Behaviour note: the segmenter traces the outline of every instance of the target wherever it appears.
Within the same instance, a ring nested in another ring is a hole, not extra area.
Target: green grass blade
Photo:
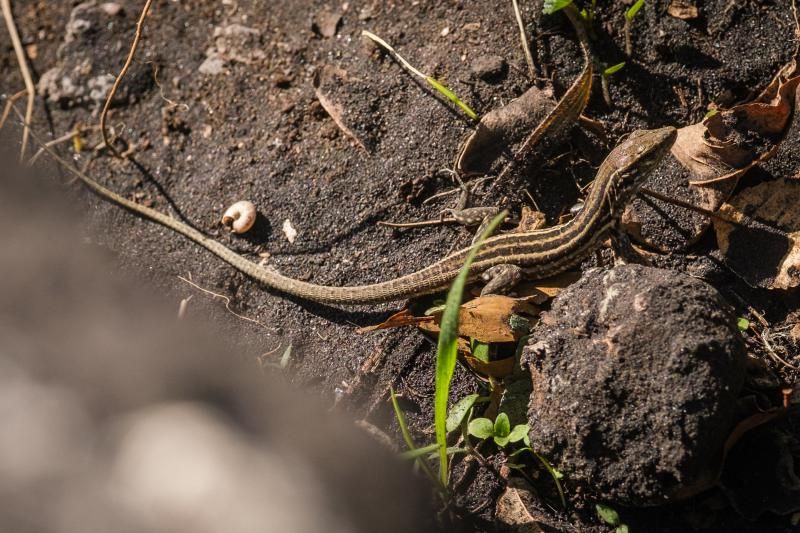
[[[552,466],[548,460],[535,451],[531,450],[531,451],[545,468],[553,479],[557,489],[563,507],[566,508],[566,499],[560,479],[564,476]]]
[[[418,450],[408,429],[404,413],[402,411],[399,406],[393,387],[390,387],[390,398],[399,427],[404,441],[410,453],[416,452]],[[436,483],[437,477],[426,460],[419,455],[416,459],[418,463],[425,473]],[[440,485],[441,490],[445,488]]]
[[[643,6],[646,0],[638,0],[626,11],[625,16],[627,20],[631,21],[636,15]]]
[[[469,270],[476,254],[484,240],[493,232],[506,217],[508,212],[504,211],[493,219],[472,248],[463,266],[448,293],[445,310],[442,316],[441,325],[441,330],[438,341],[436,364],[434,412],[435,417],[436,440],[439,447],[440,467],[439,477],[442,485],[447,486],[448,460],[447,455],[446,430],[447,408],[451,381],[454,373],[457,356],[458,322],[458,315],[463,293],[469,274]]]
[[[427,76],[425,79],[431,86],[457,106],[473,120],[477,120],[477,114],[452,91],[433,77]]]

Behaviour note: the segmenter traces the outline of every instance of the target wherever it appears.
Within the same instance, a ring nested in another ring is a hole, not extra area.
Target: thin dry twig
[[[688,202],[679,199],[664,195],[655,191],[643,187],[638,190],[641,194],[675,205],[707,216],[738,227],[747,228],[747,225],[729,218],[719,213],[702,208]]]
[[[20,161],[24,161],[30,129],[28,125],[31,123],[35,94],[35,87],[32,79],[23,47],[14,20],[10,4],[10,0],[0,0],[0,4],[12,42],[15,52],[19,68],[24,81],[28,98],[27,103],[23,130],[23,134],[20,155]],[[2,120],[5,120],[5,112]]]
[[[522,47],[524,52],[530,73],[530,76],[532,80],[536,79],[536,71],[535,66],[525,30],[521,14],[517,0],[512,0],[516,20],[519,28]]]
[[[259,321],[242,315],[235,312],[230,307],[231,298],[204,288],[196,284],[188,279],[181,276],[176,276],[181,280],[195,288],[215,298],[219,298],[225,300],[225,309],[238,318],[250,322],[254,323],[266,329],[270,329],[266,325]]]
[[[67,141],[71,140],[85,131],[87,131],[98,128],[96,126],[87,126],[87,127],[75,129],[57,138],[51,140],[43,144],[28,161],[28,165],[33,165],[35,162],[48,148]]]
[[[130,50],[125,62],[110,91],[101,112],[99,125],[104,142],[109,149],[117,158],[124,159],[123,155],[109,142],[106,129],[106,120],[107,114],[114,96],[116,93],[120,84],[131,64],[140,40],[143,24],[150,7],[152,0],[146,0],[140,16],[137,22],[135,34],[131,46]]]
[[[437,226],[445,224],[455,223],[457,222],[455,218],[450,217],[448,218],[444,218],[433,220],[418,221],[412,222],[399,223],[382,221],[378,221],[376,224],[380,226],[395,228],[417,228],[422,227]]]
[[[27,90],[24,89],[8,97],[6,104],[3,111],[2,116],[0,116],[0,129],[2,129],[5,123],[13,105],[19,98],[27,94]]]

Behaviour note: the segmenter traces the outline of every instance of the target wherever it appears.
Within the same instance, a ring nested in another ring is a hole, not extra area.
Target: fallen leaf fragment
[[[504,530],[516,533],[543,533],[539,520],[529,511],[529,503],[535,498],[532,487],[522,479],[512,477],[508,479],[508,485],[497,501],[495,512],[495,520]]]
[[[684,20],[689,20],[698,18],[698,8],[690,2],[686,0],[673,0],[668,7],[667,11],[670,16]]]
[[[336,67],[326,66],[322,70],[317,72],[314,79],[315,94],[319,102],[322,107],[334,121],[337,126],[344,134],[355,142],[359,147],[368,152],[370,151],[362,140],[346,123],[344,117],[345,113],[344,108],[341,104],[335,102],[325,91],[325,87],[334,84],[341,84],[348,80],[347,72]]]
[[[752,287],[772,289],[790,289],[800,285],[800,181],[792,179],[780,179],[775,181],[765,182],[740,192],[720,209],[720,213],[736,222],[746,223],[746,227],[739,227],[720,220],[714,220],[717,241],[726,265]]]
[[[534,86],[501,108],[495,109],[484,115],[476,128],[462,145],[456,159],[456,170],[465,175],[487,173],[496,159],[507,151],[511,154],[511,148],[525,138],[548,114],[557,105],[551,89],[543,90]]]
[[[485,362],[467,353],[459,351],[463,356],[464,362],[478,374],[482,376],[491,377],[500,379],[511,375],[514,369],[515,357],[509,357],[493,361]]]
[[[483,343],[514,342],[527,333],[513,328],[511,319],[512,315],[518,315],[534,317],[539,315],[538,307],[521,299],[517,299],[502,295],[485,295],[467,302],[461,306],[459,314],[459,335],[473,338]],[[441,312],[434,314],[435,322],[420,324],[421,329],[438,334]]]
[[[416,317],[412,314],[409,309],[404,309],[396,313],[380,324],[360,328],[356,331],[359,333],[365,333],[384,329],[388,329],[412,325],[417,325],[428,322],[433,323],[435,317],[431,316]]]

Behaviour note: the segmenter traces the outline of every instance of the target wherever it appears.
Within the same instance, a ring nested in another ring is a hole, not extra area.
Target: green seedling
[[[625,62],[622,62],[615,65],[611,66],[607,68],[603,71],[603,75],[604,77],[608,77],[614,74],[619,71],[625,66]]]
[[[631,21],[645,4],[645,0],[638,0],[626,11],[625,16],[628,21]]]
[[[645,4],[645,0],[637,0],[625,13],[624,36],[625,34],[625,47],[626,55],[629,56],[632,54],[632,46],[630,34],[630,26],[633,19]]]
[[[740,331],[740,332],[744,332],[748,330],[750,327],[750,321],[747,319],[743,317],[739,317],[737,320],[737,326]]]
[[[512,429],[510,425],[509,419],[506,413],[499,413],[494,422],[486,418],[477,418],[470,421],[468,428],[469,434],[477,438],[485,440],[491,438],[499,448],[504,448],[510,444],[522,441],[529,447],[530,443],[528,435],[529,427],[526,423],[517,425]]]
[[[463,111],[470,119],[477,120],[477,114],[450,89],[436,79],[421,72],[413,66],[397,52],[394,48],[381,38],[369,31],[363,29],[362,35],[377,43],[395,57],[402,66],[411,73],[421,78],[433,88]]]
[[[600,504],[596,504],[596,510],[599,518],[606,524],[616,528],[614,533],[628,533],[629,529],[627,525],[621,522],[618,512],[614,509],[606,505]]]
[[[605,68],[602,73],[601,80],[601,87],[604,100],[609,107],[613,106],[611,99],[609,87],[609,77],[615,73],[619,71],[625,66],[625,62],[622,62],[615,65]]]
[[[580,11],[580,14],[583,19],[588,25],[592,24],[595,17],[596,11],[596,0],[591,0],[591,6],[588,10],[585,8]]]
[[[503,211],[492,220],[470,251],[464,264],[449,291],[441,321],[436,358],[435,381],[434,414],[436,440],[439,447],[440,469],[440,481],[443,486],[447,487],[448,462],[446,436],[447,405],[451,383],[456,365],[458,332],[459,309],[472,262],[484,240],[491,235],[507,216],[509,212]]]

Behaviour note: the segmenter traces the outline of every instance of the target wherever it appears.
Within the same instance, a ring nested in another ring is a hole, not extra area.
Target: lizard
[[[599,168],[584,206],[575,218],[566,223],[548,228],[497,235],[484,240],[469,270],[469,281],[473,282],[482,274],[510,266],[522,270],[529,278],[542,279],[561,273],[577,265],[610,235],[619,230],[619,220],[626,206],[650,173],[669,151],[676,138],[677,130],[673,127],[636,131],[611,151]],[[326,304],[345,305],[371,304],[398,300],[445,291],[457,275],[472,247],[461,249],[418,271],[387,281],[368,285],[343,287],[318,285],[284,276],[273,269],[256,264],[186,224],[158,211],[127,199],[101,185],[54,153],[47,151],[94,193],[143,217],[167,227],[200,245],[251,278],[274,290],[303,299]]]

